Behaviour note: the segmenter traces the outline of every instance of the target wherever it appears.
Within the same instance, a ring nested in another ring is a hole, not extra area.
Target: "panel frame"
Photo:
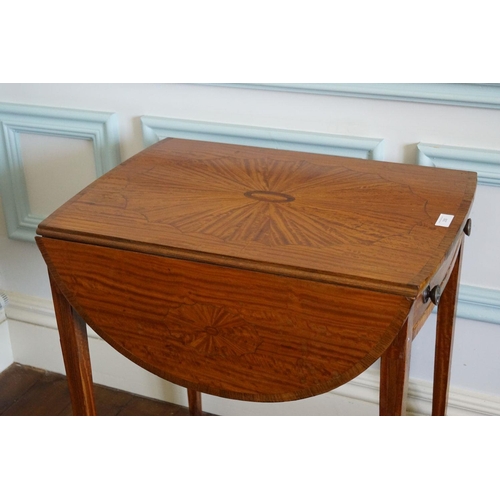
[[[306,131],[293,130],[225,123],[190,120],[169,117],[141,116],[144,146],[148,147],[165,138],[178,138],[261,147],[358,158],[373,160],[383,160],[383,150],[384,140],[379,138],[370,138],[329,134]]]
[[[34,134],[92,141],[96,177],[103,175],[121,162],[119,144],[118,121],[115,113],[15,104],[0,103],[0,190],[9,238],[33,242],[37,226],[45,218],[33,214],[30,205],[23,162],[20,134]]]

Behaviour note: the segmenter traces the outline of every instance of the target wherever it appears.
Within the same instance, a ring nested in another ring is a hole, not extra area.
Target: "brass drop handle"
[[[427,303],[429,299],[436,305],[438,305],[441,297],[441,289],[439,285],[436,285],[431,289],[429,285],[424,291],[423,294],[423,299],[424,303]]]

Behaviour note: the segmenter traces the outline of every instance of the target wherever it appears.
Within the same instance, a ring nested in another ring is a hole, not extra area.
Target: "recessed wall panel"
[[[90,183],[96,178],[93,145],[91,141],[36,134],[20,134],[20,140],[25,178],[30,208],[33,215],[37,217],[45,217]]]

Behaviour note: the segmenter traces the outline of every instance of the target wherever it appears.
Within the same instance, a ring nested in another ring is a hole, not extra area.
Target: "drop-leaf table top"
[[[476,186],[476,174],[471,172],[243,146],[168,138],[140,152],[88,186],[39,225],[37,242],[49,268],[67,373],[77,414],[93,414],[91,371],[85,332],[86,323],[122,354],[157,375],[188,388],[193,414],[201,411],[199,392],[252,401],[288,401],[326,392],[353,379],[381,357],[380,413],[403,414],[412,341],[435,304],[439,304],[435,372],[435,414],[444,413],[464,231],[470,233],[469,216]]]

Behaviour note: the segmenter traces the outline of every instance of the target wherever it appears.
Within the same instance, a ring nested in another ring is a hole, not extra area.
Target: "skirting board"
[[[2,313],[0,310],[0,372],[5,369],[13,363],[13,357],[8,326],[7,321],[2,321]]]
[[[305,400],[287,403],[248,403],[203,395],[204,410],[219,415],[378,415],[379,374],[377,368],[372,367],[354,380],[326,394]],[[0,325],[8,324],[14,362],[64,374],[64,370],[53,308],[50,301],[9,293],[9,304],[6,310],[7,321]],[[93,331],[89,331],[89,342],[95,383],[178,404],[187,405],[186,390],[165,381],[144,370],[125,358],[98,337]],[[451,387],[448,405],[448,416],[459,416],[500,415],[500,397],[475,393]],[[426,381],[411,379],[409,384],[408,411],[410,415],[431,415],[432,384]]]

